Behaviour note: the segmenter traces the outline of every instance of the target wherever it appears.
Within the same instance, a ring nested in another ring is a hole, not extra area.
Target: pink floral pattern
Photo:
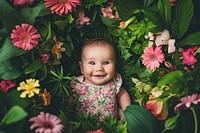
[[[77,95],[79,97],[79,101],[81,104],[79,108],[78,106],[78,111],[81,112],[82,112],[86,115],[96,115],[101,119],[99,120],[103,120],[106,116],[111,115],[114,117],[117,117],[117,103],[116,96],[120,89],[122,83],[122,79],[120,75],[117,72],[115,76],[110,82],[105,85],[98,86],[92,85],[88,83],[83,82],[84,77],[82,75],[78,77],[74,77],[75,80],[74,80],[70,83],[71,87],[75,90]],[[75,81],[78,80],[79,82]]]

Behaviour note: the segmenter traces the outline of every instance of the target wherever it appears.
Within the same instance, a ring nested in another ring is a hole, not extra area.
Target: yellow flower
[[[48,92],[47,91],[45,88],[43,93],[41,93],[41,92],[37,95],[42,98],[43,102],[44,107],[45,106],[48,106],[49,105],[51,101],[50,102],[51,96],[52,95]]]
[[[23,90],[22,94],[20,96],[21,98],[25,98],[27,94],[30,99],[33,95],[34,97],[34,93],[37,94],[38,94],[40,90],[40,88],[35,88],[40,86],[39,81],[39,80],[32,79],[28,79],[27,78],[26,83],[24,81],[20,83],[20,85],[17,89],[18,91]]]

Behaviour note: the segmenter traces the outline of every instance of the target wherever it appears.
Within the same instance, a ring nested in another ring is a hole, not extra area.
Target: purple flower
[[[61,123],[62,122],[61,119],[60,119],[56,116],[49,113],[40,112],[40,114],[38,116],[30,118],[29,121],[32,122],[33,122],[33,123],[30,128],[31,129],[37,128],[35,130],[36,133],[60,133],[62,132],[64,127]]]
[[[189,96],[191,95],[181,98],[180,101],[181,99],[181,103],[177,104],[174,109],[174,111],[178,111],[179,109],[183,109],[190,108],[191,104],[198,104],[200,101],[200,95],[196,94],[192,94],[194,95]]]
[[[2,80],[0,83],[0,90],[1,90],[5,93],[7,93],[8,90],[16,85],[16,83],[14,82],[9,81],[11,80]]]

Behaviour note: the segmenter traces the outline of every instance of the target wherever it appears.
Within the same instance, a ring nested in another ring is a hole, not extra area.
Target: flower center
[[[156,59],[155,55],[151,55],[151,59],[155,60]]]
[[[67,0],[57,0],[61,3],[67,3],[69,1]]]
[[[28,85],[25,90],[29,91],[33,89],[35,87],[32,85]]]
[[[25,41],[29,40],[29,36],[28,35],[24,35],[23,38],[23,40],[27,40]]]
[[[45,128],[48,129],[46,128],[53,129],[53,127],[52,123],[48,122],[47,122],[45,123],[44,124],[44,128]]]

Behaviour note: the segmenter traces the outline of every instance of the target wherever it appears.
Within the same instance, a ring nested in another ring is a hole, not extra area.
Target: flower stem
[[[195,129],[194,133],[197,133],[198,131],[198,123],[196,114],[195,109],[196,108],[192,107],[190,108],[193,114],[194,118],[195,125]]]

